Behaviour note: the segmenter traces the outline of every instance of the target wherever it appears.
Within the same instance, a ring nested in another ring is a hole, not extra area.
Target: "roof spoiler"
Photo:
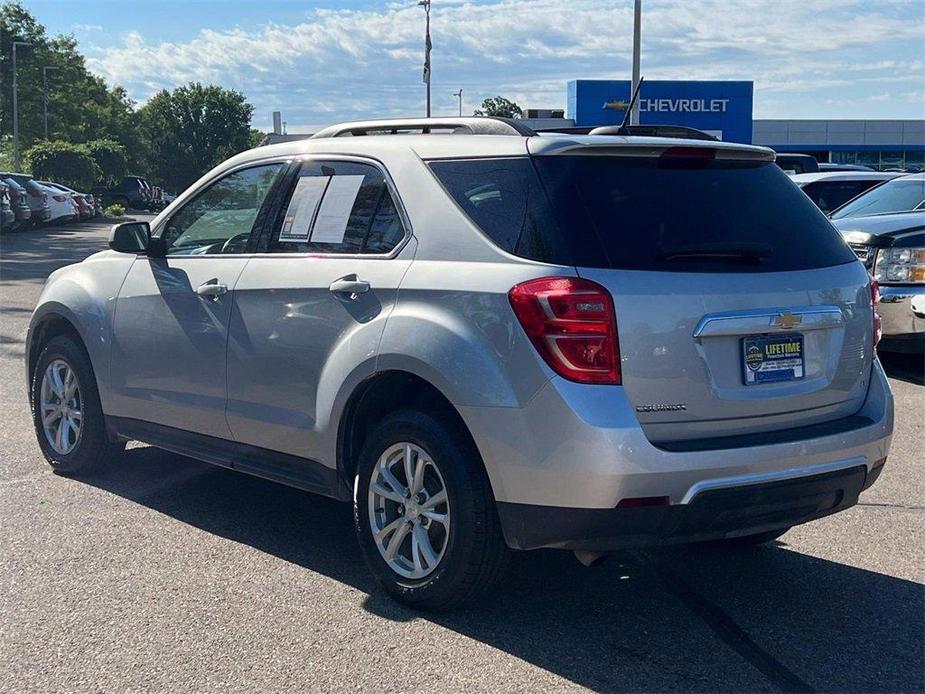
[[[514,119],[485,116],[453,117],[388,119],[348,122],[330,126],[313,135],[311,139],[352,136],[399,134],[451,134],[532,136],[536,134],[534,130]]]
[[[554,133],[578,135],[613,135],[636,136],[692,139],[708,141],[719,141],[719,139],[707,132],[686,126],[668,125],[636,125],[614,126],[547,128],[538,130],[539,133]]]

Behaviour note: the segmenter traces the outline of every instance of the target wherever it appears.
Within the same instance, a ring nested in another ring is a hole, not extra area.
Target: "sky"
[[[289,132],[305,132],[342,120],[424,114],[424,87],[422,80],[424,13],[415,1],[347,0],[23,0],[52,34],[74,34],[91,70],[123,88],[140,104],[160,90],[197,80],[243,91],[255,108],[253,126],[270,131],[272,111],[281,110]],[[642,74],[648,79],[742,79],[755,81],[755,118],[925,118],[925,0],[643,0]],[[457,114],[456,90],[463,88],[464,114],[470,114],[486,96],[504,95],[525,108],[565,108],[568,79],[629,79],[631,69],[633,0],[432,0],[432,85],[434,114]]]

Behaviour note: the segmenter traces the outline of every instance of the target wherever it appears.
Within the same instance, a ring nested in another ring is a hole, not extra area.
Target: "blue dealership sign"
[[[646,80],[641,87],[639,99],[641,124],[680,125],[704,130],[727,141],[751,143],[752,137],[753,81],[653,81]],[[617,125],[622,122],[631,96],[631,82],[627,80],[573,80],[568,83],[567,117],[574,119],[577,126]]]

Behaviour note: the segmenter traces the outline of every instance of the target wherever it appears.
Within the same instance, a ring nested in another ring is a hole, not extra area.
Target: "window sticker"
[[[311,236],[311,242],[339,244],[343,242],[349,217],[364,179],[365,175],[343,175],[335,176],[331,179],[318,212]]]
[[[279,238],[279,243],[304,243],[308,241],[311,224],[330,178],[326,177],[311,176],[299,178],[288,207]]]

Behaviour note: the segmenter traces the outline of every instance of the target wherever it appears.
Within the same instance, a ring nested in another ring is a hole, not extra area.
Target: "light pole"
[[[633,57],[631,94],[635,92],[640,80],[640,52],[641,30],[641,0],[635,0],[634,13]],[[631,109],[630,118],[630,125],[639,125],[639,101],[638,98]]]
[[[18,110],[18,94],[17,71],[17,46],[32,46],[32,43],[21,41],[12,41],[12,48],[13,89],[13,130],[14,152],[14,168],[18,173],[20,169],[20,154],[19,133]]]
[[[43,66],[42,70],[43,76],[43,94],[44,116],[44,139],[48,141],[48,106],[49,96],[47,74],[49,70],[57,70],[57,66]]]
[[[432,45],[430,35],[430,20],[431,0],[419,0],[418,5],[423,7],[425,11],[426,22],[425,31],[425,55],[423,75],[423,80],[426,85],[426,117],[431,117],[431,65],[430,56]]]
[[[462,114],[462,97],[463,91],[461,87],[457,92],[453,92],[453,96],[458,97],[458,113],[461,118]]]

